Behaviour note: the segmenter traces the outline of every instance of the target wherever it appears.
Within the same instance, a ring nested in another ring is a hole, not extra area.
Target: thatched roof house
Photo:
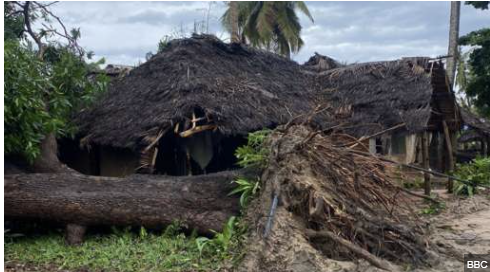
[[[147,151],[156,145],[161,140],[160,149],[195,138],[199,135],[203,137],[200,141],[213,142],[214,155],[218,153],[217,146],[223,147],[223,139],[228,138],[231,151],[226,151],[228,160],[233,161],[233,146],[243,143],[243,136],[250,132],[285,123],[293,117],[312,110],[315,105],[314,91],[305,82],[308,77],[301,72],[301,66],[294,62],[278,55],[236,44],[227,44],[212,36],[195,36],[191,38],[172,40],[161,53],[153,57],[147,62],[135,68],[126,76],[113,82],[107,94],[93,107],[81,113],[78,120],[85,145],[110,147],[154,154]],[[166,162],[171,161],[180,151],[164,150]],[[175,174],[187,172],[162,170],[162,172]],[[201,135],[212,135],[212,140]],[[204,158],[204,166],[209,158]]]
[[[443,120],[452,132],[459,127],[459,115],[453,94],[446,83],[443,65],[439,61],[426,58],[410,58],[394,61],[344,65],[330,58],[317,54],[303,65],[274,54],[237,44],[226,44],[212,36],[203,35],[171,41],[163,51],[142,65],[131,70],[125,77],[113,80],[109,90],[95,106],[82,112],[77,119],[82,135],[81,144],[92,147],[91,174],[115,175],[122,172],[126,174],[139,167],[147,168],[152,172],[177,175],[213,172],[234,167],[234,149],[244,143],[244,136],[250,132],[283,124],[295,117],[311,112],[320,105],[323,109],[311,123],[325,128],[336,126],[356,137],[376,135],[367,140],[374,152],[395,156],[399,153],[405,154],[401,161],[413,162],[417,156],[418,133],[429,131],[440,140]],[[388,129],[390,133],[380,133]]]
[[[322,65],[332,67],[325,69],[316,69],[314,84],[323,101],[328,102],[331,107],[335,123],[346,123],[346,132],[357,137],[373,135],[394,127],[398,128],[385,133],[385,137],[371,138],[371,148],[376,152],[388,155],[403,155],[398,160],[409,163],[414,162],[417,156],[417,134],[428,131],[433,136],[437,136],[443,132],[443,120],[452,132],[459,129],[460,118],[454,94],[447,83],[444,67],[441,61],[423,57],[408,58],[392,61],[361,63],[343,66],[320,55],[316,54],[303,66],[311,71],[311,67],[318,67],[319,62],[335,63],[332,65]],[[440,137],[432,137],[435,146]]]
[[[464,125],[464,129],[458,139],[458,142],[469,146],[469,143],[473,143],[478,146],[478,150],[481,155],[488,156],[490,155],[490,120],[478,116],[474,114],[467,109],[461,108],[461,113],[462,121]]]

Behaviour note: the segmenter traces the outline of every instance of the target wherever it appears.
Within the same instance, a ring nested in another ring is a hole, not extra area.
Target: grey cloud
[[[329,55],[342,61],[355,62],[398,58],[404,56],[434,56],[446,54],[449,16],[449,2],[306,2],[316,22],[311,23],[306,17],[300,16],[303,27],[302,36],[305,42],[303,49],[293,58],[299,62],[305,62],[314,52]],[[210,2],[62,2],[58,4],[55,11],[61,16],[70,27],[81,27],[82,35],[81,43],[89,49],[94,50],[97,56],[105,56],[110,63],[134,64],[145,59],[146,52],[155,50],[159,39],[166,35],[179,32],[181,25],[185,32],[191,32],[194,22],[205,20],[205,12]],[[490,25],[490,11],[482,11],[463,5],[461,15],[461,30],[462,34]],[[209,32],[227,38],[218,20],[225,8],[224,2],[216,2],[212,7]]]

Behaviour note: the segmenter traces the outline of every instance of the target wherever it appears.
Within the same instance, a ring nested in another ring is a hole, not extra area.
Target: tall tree
[[[9,8],[4,10],[4,16],[9,22],[9,29],[3,32],[16,33],[20,35],[10,35],[4,46],[5,81],[4,85],[5,93],[4,101],[5,105],[5,148],[6,154],[16,154],[21,155],[34,164],[34,170],[41,172],[57,172],[66,170],[58,160],[56,136],[66,135],[74,133],[74,127],[69,121],[73,111],[88,103],[96,94],[104,89],[106,84],[104,79],[91,81],[87,78],[87,74],[94,66],[85,63],[84,58],[91,57],[91,53],[87,53],[79,46],[77,40],[80,36],[80,32],[76,29],[68,31],[63,24],[60,18],[51,12],[49,8],[53,3],[39,2],[9,2]],[[33,20],[39,20],[40,30],[34,29]],[[49,22],[57,22],[62,30],[52,26]],[[58,37],[64,38],[68,44],[60,44]]]
[[[231,42],[234,43],[239,43],[240,41],[239,35],[238,14],[238,2],[234,1],[230,1],[229,3],[230,17],[229,22],[231,30]]]
[[[300,36],[302,28],[296,11],[298,10],[304,14],[312,21],[314,21],[305,3],[301,1],[292,1],[288,2],[284,1],[250,1],[237,3],[238,14],[237,18],[232,16],[232,10],[230,6],[223,16],[222,21],[223,25],[231,32],[234,25],[238,24],[238,31],[242,41],[247,41],[253,46],[267,49],[288,57],[293,53],[298,52],[303,45],[303,41]]]
[[[471,46],[472,48],[468,61],[469,71],[467,79],[467,86],[465,90],[466,96],[468,96],[474,104],[479,113],[490,117],[490,28],[484,28],[465,35],[459,39],[459,45]],[[487,10],[490,2],[488,1],[475,2],[471,1],[466,3],[467,5],[471,5],[478,9]]]
[[[449,57],[447,60],[447,71],[449,82],[453,87],[456,70],[456,66],[458,53],[458,39],[459,35],[460,15],[461,3],[458,1],[452,1],[451,4],[450,21],[449,34],[448,53]]]

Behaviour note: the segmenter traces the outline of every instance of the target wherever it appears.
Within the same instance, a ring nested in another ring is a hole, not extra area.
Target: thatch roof
[[[461,143],[466,143],[474,141],[478,141],[482,139],[482,135],[476,131],[474,130],[469,130],[463,132],[458,139],[458,142]]]
[[[316,72],[320,72],[325,71],[336,68],[342,67],[345,65],[343,65],[334,59],[327,56],[322,55],[315,52],[315,54],[306,62],[301,66],[306,70]]]
[[[403,123],[406,130],[413,132],[440,129],[442,117],[450,124],[452,129],[456,129],[458,118],[454,95],[445,82],[445,73],[442,63],[426,58],[419,57],[417,58],[406,58],[393,61],[362,63],[319,71],[315,77],[315,86],[323,100],[330,104],[337,123],[346,123],[350,127],[345,131],[354,136],[370,135]]]
[[[307,76],[301,73],[301,66],[296,63],[278,55],[236,44],[226,44],[212,36],[203,35],[171,41],[162,52],[140,66],[135,68],[126,76],[113,82],[105,96],[92,108],[82,112],[77,121],[81,129],[81,134],[86,135],[85,142],[118,147],[140,148],[148,143],[141,143],[144,137],[157,134],[161,130],[189,118],[196,108],[201,110],[215,122],[220,132],[226,135],[233,134],[245,134],[252,131],[284,123],[293,117],[311,110],[314,106],[314,93],[305,83]]]
[[[461,108],[461,115],[463,123],[479,133],[479,134],[483,134],[489,136],[490,136],[490,120],[478,116],[474,114],[468,110],[463,108]]]
[[[163,130],[176,128],[177,122],[187,126],[193,112],[199,111],[215,124],[221,133],[227,135],[243,134],[267,127],[273,127],[288,122],[291,118],[308,113],[321,104],[325,109],[313,119],[313,123],[325,127],[341,124],[347,127],[346,132],[355,136],[369,135],[403,123],[410,132],[440,129],[442,119],[446,120],[453,130],[458,127],[459,116],[453,93],[448,87],[442,63],[428,58],[407,58],[394,61],[363,63],[344,66],[330,58],[317,54],[302,66],[281,56],[237,44],[226,44],[213,36],[202,35],[171,41],[162,52],[140,66],[133,69],[124,77],[113,81],[108,91],[95,106],[82,112],[77,119],[85,143],[91,143],[138,149],[145,146]]]

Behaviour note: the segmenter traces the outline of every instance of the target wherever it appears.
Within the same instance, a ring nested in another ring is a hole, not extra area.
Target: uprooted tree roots
[[[336,134],[325,136],[317,133],[303,126],[292,126],[287,129],[275,131],[268,140],[271,150],[269,164],[262,177],[263,182],[261,195],[251,206],[246,217],[251,225],[250,236],[247,253],[242,264],[242,269],[250,271],[323,271],[336,270],[331,267],[348,260],[363,259],[378,268],[392,271],[399,270],[397,265],[406,264],[413,266],[426,265],[425,261],[429,253],[420,221],[410,207],[408,195],[390,180],[395,169],[373,157],[356,152],[362,145],[358,145],[354,148],[345,147],[348,140]],[[272,204],[277,197],[277,208]]]

